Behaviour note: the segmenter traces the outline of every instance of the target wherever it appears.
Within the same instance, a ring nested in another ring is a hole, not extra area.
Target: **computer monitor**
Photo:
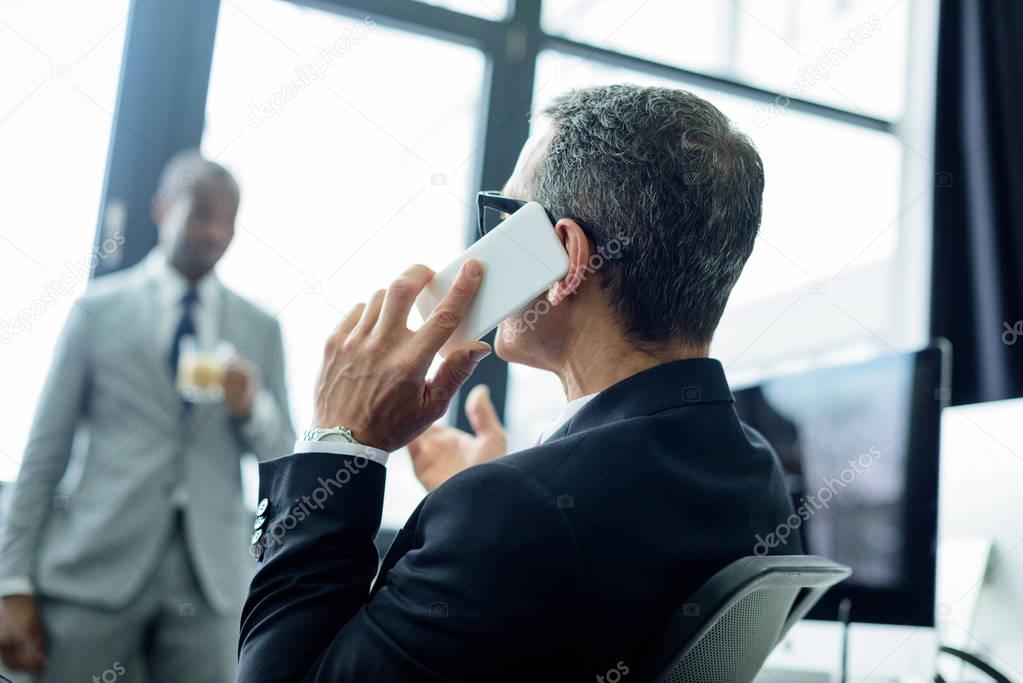
[[[861,623],[932,626],[934,622],[940,411],[948,396],[947,344],[936,344],[917,353],[887,355],[862,362],[821,368],[769,379],[734,391],[738,415],[767,439],[779,455],[789,485],[797,518],[790,518],[791,532],[800,534],[806,553],[825,556],[852,567],[852,577],[830,590],[809,614],[810,619],[835,620],[843,599],[851,601],[851,619]]]
[[[1023,497],[1019,488],[1023,478],[1023,398],[954,407],[945,410],[942,420],[941,496],[938,609],[938,625],[943,643],[979,654],[984,659],[1010,677],[1023,680],[1023,588]],[[979,548],[981,556],[968,556]]]

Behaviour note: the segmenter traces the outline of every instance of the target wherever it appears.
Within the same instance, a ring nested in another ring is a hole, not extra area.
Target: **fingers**
[[[503,430],[501,423],[490,397],[489,387],[480,383],[471,390],[466,400],[465,412],[475,434],[479,435],[496,432]]]
[[[21,661],[20,646],[11,634],[5,632],[0,635],[0,661],[10,669],[21,668],[22,664]]]
[[[387,291],[381,318],[381,328],[384,333],[395,330],[404,330],[411,308],[419,294],[434,276],[434,272],[426,266],[417,264],[410,267],[399,278],[392,282]]]
[[[371,297],[364,309],[361,318],[351,332],[352,336],[366,336],[373,330],[379,316],[384,299],[385,290],[377,290]]]
[[[37,673],[41,672],[46,663],[46,654],[45,635],[40,631],[33,631],[31,639],[31,643],[29,646],[29,653],[27,657],[27,669],[31,672]]]
[[[430,440],[434,438],[438,433],[442,431],[442,426],[435,424],[429,427],[420,435],[408,444],[408,448],[411,456],[414,459],[421,455],[424,449],[428,444]]]
[[[234,358],[228,365],[223,375],[223,382],[225,387],[243,387],[249,381],[255,379],[255,367],[242,358]]]
[[[429,387],[429,395],[432,400],[443,404],[436,407],[441,414],[447,406],[451,398],[472,373],[480,361],[492,351],[490,345],[484,342],[474,342],[457,349],[448,355],[438,370]]]
[[[336,327],[332,336],[343,335],[349,335],[359,321],[365,308],[365,303],[357,303],[342,320],[340,324]]]
[[[28,638],[21,639],[11,638],[5,640],[0,647],[0,659],[6,667],[12,670],[23,670],[32,673],[39,673],[45,664],[44,646],[42,642],[35,642]]]
[[[482,265],[478,260],[470,259],[463,264],[454,283],[448,293],[443,297],[424,324],[417,332],[414,339],[417,355],[421,361],[429,363],[462,321],[482,281],[483,270]]]
[[[228,371],[236,372],[240,374],[250,374],[253,370],[255,366],[245,358],[239,355],[234,355],[227,364]]]

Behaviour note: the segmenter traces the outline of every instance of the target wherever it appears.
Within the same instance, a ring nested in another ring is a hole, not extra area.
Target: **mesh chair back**
[[[851,574],[849,568],[824,558],[813,556],[744,557],[719,572],[689,598],[668,621],[651,646],[639,680],[650,680],[660,683],[751,683],[774,648],[793,624],[805,615],[826,590]]]

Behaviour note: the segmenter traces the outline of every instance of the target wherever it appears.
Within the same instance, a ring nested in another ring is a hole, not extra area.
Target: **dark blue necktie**
[[[169,363],[172,379],[176,382],[182,341],[184,337],[191,336],[196,337],[196,330],[192,314],[194,306],[198,301],[198,295],[195,287],[190,287],[182,299],[182,315],[176,329],[171,348]]]

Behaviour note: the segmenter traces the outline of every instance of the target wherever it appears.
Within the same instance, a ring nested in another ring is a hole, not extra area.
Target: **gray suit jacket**
[[[168,360],[160,351],[150,322],[154,283],[141,265],[98,279],[74,306],[58,344],[34,420],[0,546],[0,578],[30,577],[36,591],[44,595],[109,608],[124,607],[140,590],[161,558],[161,548],[173,530],[176,512],[170,494],[181,483],[190,497],[184,513],[185,538],[202,588],[215,609],[225,613],[237,610],[245,594],[251,560],[246,553],[252,521],[242,502],[239,459],[247,451],[264,461],[291,452],[295,436],[288,416],[281,331],[275,320],[225,287],[219,307],[220,336],[262,371],[263,383],[274,399],[274,417],[260,435],[233,424],[223,404],[198,405],[184,412],[168,368]],[[73,450],[82,469],[68,495],[57,495],[57,485],[67,472]]]

